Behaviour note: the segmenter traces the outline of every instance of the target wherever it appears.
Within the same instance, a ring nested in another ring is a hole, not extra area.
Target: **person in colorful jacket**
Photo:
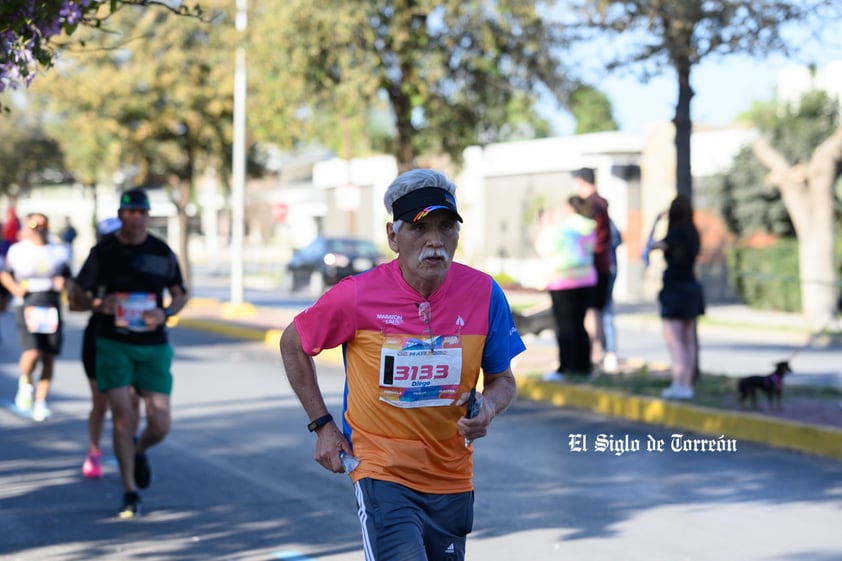
[[[550,381],[559,380],[565,375],[586,375],[592,371],[590,338],[585,328],[585,315],[591,300],[591,292],[597,281],[597,273],[594,263],[594,248],[596,241],[596,221],[590,218],[591,211],[586,200],[574,194],[560,210],[543,214],[541,229],[536,240],[536,250],[547,270],[545,284],[551,298],[559,355],[559,363],[557,369],[546,374],[543,379]]]
[[[388,187],[383,201],[393,220],[386,225],[387,240],[397,258],[366,272],[343,279],[283,330],[280,347],[287,378],[310,419],[308,429],[316,434],[315,460],[330,472],[348,471],[353,480],[366,560],[425,559],[432,561],[461,561],[465,558],[466,537],[473,525],[473,441],[486,435],[492,419],[507,408],[517,395],[511,360],[525,349],[502,289],[489,275],[454,261],[462,219],[456,208],[455,185],[437,170],[415,169],[401,175]],[[346,382],[342,416],[335,420],[329,412],[317,379],[312,356],[341,344],[345,361]]]

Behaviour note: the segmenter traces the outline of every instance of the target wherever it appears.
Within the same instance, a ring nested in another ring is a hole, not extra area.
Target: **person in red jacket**
[[[21,226],[20,221],[16,213],[14,206],[10,206],[7,210],[5,221],[2,228],[2,241],[0,244],[0,253],[5,256],[10,246],[18,241],[19,233]]]
[[[585,324],[592,344],[591,349],[592,362],[596,365],[601,363],[603,356],[603,347],[604,335],[602,313],[608,299],[608,292],[612,266],[611,249],[611,230],[608,209],[608,202],[598,194],[595,182],[595,171],[590,168],[581,168],[573,172],[573,177],[579,196],[586,200],[592,211],[592,217],[596,222],[596,243],[594,247],[594,263],[597,273],[597,282],[592,291],[588,309],[586,313]]]

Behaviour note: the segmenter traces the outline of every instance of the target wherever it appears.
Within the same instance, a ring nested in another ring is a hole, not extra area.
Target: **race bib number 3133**
[[[380,399],[397,407],[408,408],[451,405],[457,396],[461,379],[462,357],[461,342],[459,336],[442,336],[427,338],[403,336],[388,336],[381,350],[380,371]]]

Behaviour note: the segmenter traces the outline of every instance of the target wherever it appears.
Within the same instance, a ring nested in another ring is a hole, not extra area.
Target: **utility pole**
[[[235,62],[233,127],[232,178],[231,207],[232,211],[231,260],[231,303],[238,306],[244,302],[244,245],[245,223],[245,133],[246,125],[245,104],[247,91],[245,46],[246,40],[245,33],[247,25],[247,0],[237,0],[236,28],[239,33]]]

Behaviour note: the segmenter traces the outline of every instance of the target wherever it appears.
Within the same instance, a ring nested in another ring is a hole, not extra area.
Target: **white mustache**
[[[420,262],[428,258],[442,258],[448,261],[448,254],[444,249],[438,248],[436,249],[426,249],[421,252],[417,260]]]

